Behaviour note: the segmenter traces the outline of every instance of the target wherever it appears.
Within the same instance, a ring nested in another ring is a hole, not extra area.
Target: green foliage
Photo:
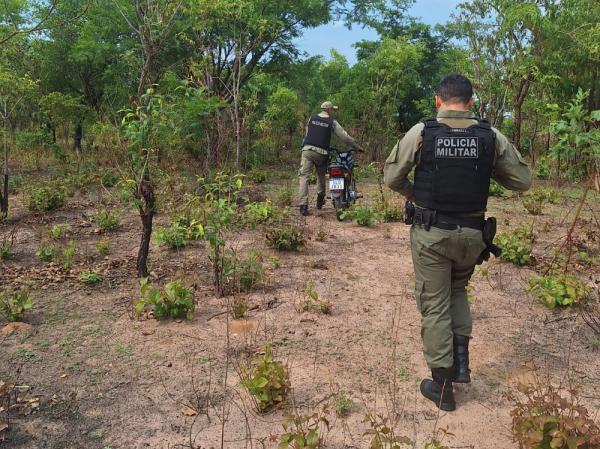
[[[77,252],[77,248],[72,240],[67,247],[63,249],[62,254],[62,264],[64,269],[69,269],[73,267],[74,261],[74,257]]]
[[[42,241],[39,246],[36,255],[40,261],[45,262],[49,262],[53,260],[56,255],[58,251],[58,247],[55,243],[51,243]]]
[[[574,275],[565,273],[555,274],[550,273],[544,276],[531,276],[528,282],[528,287],[531,294],[539,298],[548,308],[553,309],[557,306],[565,307],[577,304],[588,298],[591,292],[591,290],[586,283]]]
[[[377,212],[370,206],[362,205],[357,205],[350,209],[345,210],[340,213],[340,219],[344,220],[347,218],[354,220],[359,225],[368,227],[372,226],[379,217]],[[393,211],[392,214],[396,214]]]
[[[103,231],[114,230],[120,226],[120,216],[113,211],[105,209],[101,209],[96,213],[95,218],[95,222],[99,229]]]
[[[110,242],[107,240],[102,240],[104,241],[97,242],[95,246],[99,254],[103,256],[107,256],[109,253],[110,246]]]
[[[277,210],[269,200],[265,201],[266,202],[249,203],[244,206],[244,220],[248,225],[254,229],[258,224],[273,223],[277,218]]]
[[[411,439],[405,436],[397,435],[392,423],[388,417],[380,414],[376,415],[368,412],[363,422],[369,426],[368,430],[363,434],[371,437],[370,449],[400,449],[404,446],[413,447],[414,443]]]
[[[87,284],[96,284],[102,281],[103,279],[102,275],[96,271],[92,271],[88,272],[80,273],[79,280]]]
[[[26,288],[22,288],[16,291],[7,289],[0,291],[0,314],[5,317],[9,321],[21,321],[25,312],[32,309],[33,303]]]
[[[106,188],[111,188],[115,186],[120,182],[121,178],[120,174],[116,170],[110,169],[105,168],[100,171],[100,181],[102,185]]]
[[[0,241],[0,260],[5,260],[9,259],[12,253],[13,243],[13,239],[11,238],[5,238]]]
[[[546,195],[539,189],[533,189],[533,190],[522,196],[522,203],[526,210],[532,215],[542,215],[543,206],[546,201]]]
[[[300,305],[301,311],[306,312],[311,311],[315,311],[319,313],[327,315],[331,314],[331,304],[329,301],[321,299],[318,294],[314,287],[314,284],[312,280],[308,280],[305,287],[304,294],[304,298]]]
[[[63,238],[65,235],[71,231],[71,229],[70,225],[66,224],[56,224],[58,225],[53,225],[50,229],[50,237],[55,240],[59,240]]]
[[[269,247],[282,251],[299,251],[305,244],[304,231],[299,227],[292,224],[284,224],[279,226],[270,228],[266,233],[266,242]]]
[[[288,207],[292,205],[294,193],[292,187],[288,185],[281,188],[276,191],[275,198],[275,203],[282,207]]]
[[[521,266],[525,265],[530,261],[533,241],[534,238],[532,230],[530,226],[525,224],[515,229],[499,234],[495,237],[494,241],[502,250],[501,260],[513,263]]]
[[[234,299],[232,306],[232,314],[234,319],[244,319],[248,310],[248,306],[245,298],[237,296]]]
[[[344,394],[339,393],[335,396],[333,401],[336,415],[340,417],[344,417],[348,415],[352,410],[356,406],[353,400],[349,398]]]
[[[547,157],[540,157],[536,162],[534,172],[535,176],[539,179],[548,179],[550,176],[550,169],[549,162]]]
[[[291,387],[289,377],[288,368],[280,362],[274,360],[271,345],[267,345],[264,349],[264,356],[256,358],[250,366],[241,366],[241,384],[248,392],[252,397],[257,410],[262,413],[267,412],[284,401],[286,399]]]
[[[515,408],[511,411],[513,439],[522,447],[534,449],[586,449],[600,446],[600,429],[590,416],[588,411],[580,402],[577,391],[573,390],[564,392],[549,384],[518,385],[519,396],[513,395],[508,396],[515,402]]]
[[[260,184],[264,183],[267,179],[267,174],[265,171],[254,168],[246,174],[246,176],[252,183],[256,184]]]
[[[236,259],[233,271],[233,276],[240,290],[250,290],[262,284],[265,280],[265,274],[263,264],[255,256],[237,261]]]
[[[293,416],[287,416],[282,424],[284,431],[279,437],[278,449],[318,449],[322,447],[325,432],[329,431],[330,427],[328,416],[330,412],[326,404],[322,409],[309,415],[303,415],[297,414]]]
[[[544,187],[546,188],[535,189],[539,191],[538,195],[543,197],[545,201],[551,204],[558,204],[561,200],[563,196],[561,191],[559,189],[551,187]]]
[[[489,191],[489,196],[498,197],[505,197],[507,194],[507,190],[503,187],[496,181],[493,179],[491,179]]]
[[[154,229],[153,236],[154,241],[160,246],[166,246],[172,249],[178,249],[186,246],[188,243],[189,230],[177,223],[173,223],[170,227],[166,228],[161,226],[158,226]]]
[[[152,286],[147,278],[140,279],[140,288],[141,298],[134,302],[134,311],[139,317],[143,314],[147,305],[152,307],[154,317],[159,319],[164,318],[185,318],[189,320],[193,319],[194,309],[195,309],[194,292],[191,288],[187,288],[179,281],[174,281],[167,283],[162,291]]]
[[[355,167],[354,172],[355,178],[357,181],[365,179],[377,179],[381,174],[381,170],[378,164],[374,162],[369,163],[371,164],[365,165],[360,165]]]
[[[66,203],[66,188],[61,183],[50,183],[46,186],[33,188],[29,191],[27,201],[28,209],[33,212],[42,212],[54,210],[64,206]]]

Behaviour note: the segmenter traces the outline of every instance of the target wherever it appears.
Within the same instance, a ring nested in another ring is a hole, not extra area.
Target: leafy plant
[[[543,205],[546,200],[545,195],[539,190],[534,190],[529,193],[522,196],[522,203],[526,210],[532,215],[542,215]]]
[[[252,170],[248,172],[246,176],[249,180],[255,184],[260,184],[264,183],[267,179],[267,173],[264,171],[253,168]]]
[[[282,424],[285,433],[279,436],[279,442],[278,449],[318,449],[322,447],[325,432],[329,431],[330,427],[328,418],[329,410],[326,404],[322,409],[309,415],[303,415],[287,416]]]
[[[9,321],[21,321],[25,312],[32,309],[33,303],[26,288],[22,288],[16,291],[7,289],[0,292],[0,313]]]
[[[234,277],[241,290],[250,290],[264,282],[265,276],[263,264],[255,257],[248,257],[250,258],[240,260],[235,262],[235,266],[233,271]]]
[[[513,263],[520,266],[526,265],[530,261],[533,241],[533,234],[530,226],[525,224],[511,231],[508,231],[497,235],[494,241],[502,250],[501,260]]]
[[[376,415],[368,412],[363,422],[369,425],[369,429],[363,434],[371,437],[370,449],[400,449],[404,446],[413,447],[414,443],[411,439],[405,436],[397,435],[392,423],[388,417],[380,414]]]
[[[571,306],[584,300],[590,295],[591,291],[587,284],[572,274],[561,273],[559,274],[548,274],[544,276],[533,276],[529,278],[528,284],[528,288],[531,294],[539,298],[548,308],[552,309],[558,306]]]
[[[341,417],[345,417],[351,412],[355,405],[354,401],[353,401],[344,394],[339,393],[334,398],[334,405],[335,411],[337,416]]]
[[[600,446],[600,428],[590,417],[587,409],[579,403],[577,390],[562,391],[549,384],[542,385],[537,383],[533,385],[518,385],[519,395],[512,394],[508,397],[515,402],[515,408],[511,411],[513,439],[522,447],[534,449],[591,449]]]
[[[52,226],[49,233],[51,238],[55,240],[59,240],[63,238],[71,229],[70,225],[66,224],[57,224]]]
[[[77,251],[75,244],[71,241],[67,247],[63,249],[62,254],[62,262],[64,269],[68,269],[72,268],[74,261],[74,257]]]
[[[266,202],[248,203],[244,208],[244,219],[247,224],[253,228],[255,228],[258,224],[267,223],[272,223],[276,218],[277,211],[276,210],[271,202],[267,200]]]
[[[348,218],[355,220],[358,225],[367,227],[372,226],[378,217],[378,215],[372,207],[363,205],[359,205],[350,209],[340,212],[340,219],[344,220]]]
[[[0,243],[0,260],[4,260],[8,259],[11,255],[13,246],[13,239],[11,238],[4,238]]]
[[[292,187],[288,185],[276,191],[275,198],[275,203],[280,206],[284,207],[288,207],[292,205],[294,192],[293,193]]]
[[[160,246],[167,246],[171,249],[176,249],[184,247],[188,244],[188,237],[189,233],[188,229],[177,223],[173,223],[170,227],[166,228],[166,227],[157,226],[154,231],[153,236],[154,241]]]
[[[27,201],[28,209],[33,212],[42,212],[54,210],[64,206],[66,203],[66,188],[61,183],[54,183],[43,187],[37,187],[30,190]]]
[[[100,230],[104,231],[116,229],[120,224],[120,218],[118,214],[112,211],[104,209],[100,209],[96,214],[95,219],[96,224]]]
[[[116,186],[119,182],[121,178],[120,174],[116,170],[110,169],[102,169],[100,173],[100,180],[103,187],[110,188]]]
[[[193,319],[193,315],[195,307],[194,294],[193,290],[184,286],[180,281],[174,281],[167,283],[162,291],[150,284],[148,278],[144,278],[140,280],[140,288],[141,298],[134,302],[134,310],[138,316],[142,315],[147,305],[152,306],[155,318],[185,318],[189,320]]]
[[[303,312],[314,311],[327,315],[331,313],[331,303],[328,301],[320,299],[318,294],[314,288],[314,284],[312,280],[308,280],[306,284],[304,292],[305,296],[301,303],[301,309]]]
[[[253,399],[258,412],[265,413],[281,403],[286,399],[291,387],[288,370],[287,366],[280,362],[274,360],[271,345],[266,345],[264,349],[264,355],[255,359],[251,366],[241,366],[241,385],[246,389]]]
[[[268,246],[281,251],[299,251],[304,246],[305,242],[304,234],[301,228],[292,224],[284,224],[284,225],[273,227],[266,232],[266,241]]]
[[[95,271],[90,271],[92,272],[85,272],[81,274],[80,273],[79,280],[87,284],[95,284],[101,282],[103,278],[101,274]]]
[[[95,247],[99,254],[103,256],[107,256],[109,252],[110,248],[110,242],[107,240],[103,240],[101,241],[96,243]]]
[[[505,197],[507,194],[507,190],[503,187],[496,181],[493,178],[490,183],[489,194],[489,196],[498,197]]]
[[[540,179],[548,179],[550,175],[550,168],[548,158],[544,157],[540,157],[536,162],[534,172],[536,177]]]
[[[376,162],[372,162],[369,164],[356,166],[354,170],[354,174],[357,180],[366,179],[375,179],[381,175],[381,170],[379,166]]]
[[[43,241],[39,245],[36,255],[40,261],[45,262],[49,262],[53,260],[56,255],[58,250],[58,246],[54,243],[50,243]]]
[[[248,310],[248,307],[246,299],[242,297],[236,296],[234,299],[232,306],[232,314],[234,319],[242,319],[245,317]]]

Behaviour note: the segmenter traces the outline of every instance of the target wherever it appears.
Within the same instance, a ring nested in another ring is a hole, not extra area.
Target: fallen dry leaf
[[[198,413],[194,410],[191,408],[186,406],[179,411],[185,416],[190,416],[188,417],[196,416]]]

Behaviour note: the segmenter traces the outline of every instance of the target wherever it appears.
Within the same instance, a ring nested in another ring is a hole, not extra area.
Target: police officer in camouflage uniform
[[[412,255],[415,273],[415,297],[422,316],[422,337],[424,357],[432,373],[432,379],[423,380],[420,388],[423,395],[434,402],[442,410],[451,411],[456,408],[452,383],[470,383],[468,347],[472,329],[472,323],[466,288],[477,262],[490,246],[483,240],[484,217],[489,191],[490,179],[494,179],[509,190],[525,191],[531,187],[531,172],[520,154],[507,138],[486,121],[477,119],[473,112],[473,92],[471,82],[463,75],[450,75],[442,80],[437,88],[435,100],[438,111],[437,119],[429,119],[412,127],[396,145],[386,161],[384,172],[384,184],[414,203],[414,223],[410,231]],[[415,166],[414,185],[406,178]]]
[[[329,152],[332,135],[335,134],[344,144],[356,149],[361,149],[356,142],[342,127],[334,118],[335,111],[339,108],[329,101],[325,101],[321,106],[321,113],[310,118],[306,130],[306,136],[303,144],[301,160],[301,166],[299,172],[300,181],[299,192],[300,199],[299,203],[300,213],[304,216],[308,215],[308,177],[315,166],[317,174],[317,209],[321,209],[325,201],[325,178],[329,157]]]

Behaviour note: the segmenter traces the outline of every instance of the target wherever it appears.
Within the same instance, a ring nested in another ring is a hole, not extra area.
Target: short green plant
[[[538,194],[544,198],[544,200],[551,204],[557,204],[562,200],[563,196],[560,190],[552,187],[546,187],[544,188],[540,188]]]
[[[297,414],[293,416],[287,416],[282,424],[284,432],[279,438],[278,449],[318,449],[322,447],[325,434],[330,428],[328,417],[329,413],[329,409],[326,404],[322,409],[311,414],[307,415]]]
[[[96,213],[95,218],[95,222],[99,229],[103,231],[112,230],[118,228],[120,224],[120,218],[118,214],[112,211],[105,209],[101,209]]]
[[[67,247],[62,250],[62,264],[64,268],[68,270],[73,267],[74,261],[74,257],[77,251],[75,244],[71,241]]]
[[[249,257],[249,258],[236,261],[233,272],[234,279],[239,286],[239,289],[244,291],[253,289],[265,281],[265,276],[263,264],[255,257]]]
[[[372,207],[363,205],[359,205],[349,209],[341,212],[339,217],[343,220],[347,218],[354,220],[357,224],[361,226],[365,226],[369,227],[373,225],[378,218],[378,214]]]
[[[186,287],[179,281],[174,281],[167,283],[162,291],[157,288],[152,286],[147,278],[140,279],[140,288],[141,298],[134,302],[134,310],[139,317],[143,314],[147,306],[152,306],[154,317],[161,319],[162,318],[185,318],[189,320],[193,319],[194,309],[195,309],[194,292],[191,288]]]
[[[99,254],[103,256],[107,256],[109,254],[110,246],[110,242],[107,240],[104,240],[97,242],[95,246]]]
[[[248,172],[246,176],[252,183],[256,184],[260,184],[264,183],[267,179],[267,173],[264,171],[253,168],[252,170]]]
[[[191,240],[198,240],[204,238],[205,210],[202,198],[197,195],[189,194],[185,194],[183,206],[177,212],[172,221],[173,224],[186,229],[187,233],[186,239]]]
[[[401,206],[395,205],[387,205],[389,206],[379,212],[382,222],[387,223],[398,222],[402,222],[404,219],[404,212]]]
[[[554,387],[549,383],[545,384],[537,383],[533,385],[518,385],[518,394],[510,394],[509,398],[515,403],[515,408],[511,411],[513,440],[521,447],[535,449],[583,449],[600,447],[600,429],[590,416],[588,410],[581,404],[576,390],[565,391]]]
[[[574,305],[583,301],[590,295],[591,290],[584,281],[580,280],[576,275],[566,273],[554,274],[550,273],[544,276],[533,276],[529,278],[528,284],[528,288],[531,294],[539,298],[548,308],[553,309],[558,306],[564,307]]]
[[[291,387],[288,370],[287,366],[280,362],[274,360],[271,345],[266,345],[264,349],[264,355],[256,358],[250,366],[241,366],[241,385],[246,389],[253,399],[256,408],[259,412],[263,413],[267,412],[276,406],[282,403],[286,399]]]
[[[103,279],[102,275],[96,271],[92,271],[88,272],[80,273],[79,280],[87,284],[96,284],[102,281]]]
[[[8,289],[0,292],[0,314],[4,316],[9,321],[21,321],[25,312],[32,309],[33,303],[29,295],[29,290],[22,288],[19,290],[14,290]]]
[[[376,162],[373,162],[367,165],[362,165],[356,166],[354,170],[354,174],[357,180],[366,179],[375,179],[381,175],[381,170]]]
[[[333,400],[334,407],[335,409],[336,415],[340,417],[344,417],[348,415],[352,411],[355,406],[355,403],[343,393],[340,393],[335,396]]]
[[[275,203],[280,206],[284,207],[288,207],[292,206],[293,198],[294,193],[292,187],[288,185],[278,190],[275,195]]]
[[[59,240],[63,238],[65,235],[71,231],[71,229],[70,225],[66,224],[56,224],[51,227],[49,233],[51,238],[55,240]]]
[[[4,238],[0,243],[0,260],[4,260],[9,259],[12,253],[13,243],[13,239],[11,238]]]
[[[55,243],[51,243],[43,241],[40,244],[36,253],[36,255],[40,261],[44,262],[48,262],[52,261],[55,257],[58,251],[58,247]]]
[[[44,187],[37,187],[30,190],[28,196],[27,201],[28,209],[33,212],[42,212],[54,210],[64,206],[66,203],[66,189],[63,184],[53,183]]]
[[[120,174],[116,170],[110,169],[102,169],[100,173],[100,179],[101,183],[104,187],[109,188],[116,186],[119,182],[121,178]]]
[[[305,287],[304,294],[304,299],[301,301],[300,308],[302,312],[315,311],[327,315],[331,314],[331,304],[329,301],[321,299],[318,294],[314,287],[314,284],[312,280],[308,280]]]
[[[579,261],[582,263],[589,266],[593,266],[597,265],[597,260],[588,253],[584,251],[581,251],[577,253]]]
[[[505,197],[507,193],[507,190],[503,187],[496,181],[492,179],[490,182],[489,192],[489,196],[498,197]]]
[[[542,179],[548,179],[550,175],[550,168],[548,159],[545,157],[541,157],[536,161],[535,168],[535,174],[537,178]]]
[[[316,184],[317,182],[317,175],[313,172],[311,172],[308,177],[307,179],[309,184],[312,185]]]
[[[273,223],[276,218],[277,212],[272,203],[268,200],[264,202],[248,203],[244,208],[244,220],[250,227],[255,228],[258,224],[269,223]]]
[[[280,268],[282,263],[280,258],[276,256],[271,256],[270,255],[269,260],[273,266],[273,268]]]
[[[189,243],[188,238],[189,233],[188,229],[177,223],[173,223],[170,227],[157,226],[153,233],[153,240],[160,246],[166,246],[172,249],[178,249],[184,247]]]
[[[543,206],[546,201],[546,196],[540,189],[535,189],[528,193],[522,196],[522,203],[526,210],[532,215],[541,215],[543,210]]]
[[[513,263],[520,266],[526,265],[530,261],[533,241],[533,234],[530,226],[525,224],[513,230],[498,234],[494,241],[502,250],[501,260]]]
[[[284,224],[279,226],[270,228],[266,233],[266,242],[268,246],[281,251],[299,251],[304,246],[305,242],[304,234],[301,228],[292,224]]]
[[[246,299],[242,297],[236,296],[234,299],[232,306],[232,314],[234,319],[241,319],[245,318],[248,310],[248,307]]]
[[[405,436],[397,435],[392,423],[388,417],[381,414],[375,414],[368,412],[363,422],[369,426],[368,430],[363,434],[371,437],[370,449],[400,449],[403,447],[413,447],[414,443],[411,439]]]

